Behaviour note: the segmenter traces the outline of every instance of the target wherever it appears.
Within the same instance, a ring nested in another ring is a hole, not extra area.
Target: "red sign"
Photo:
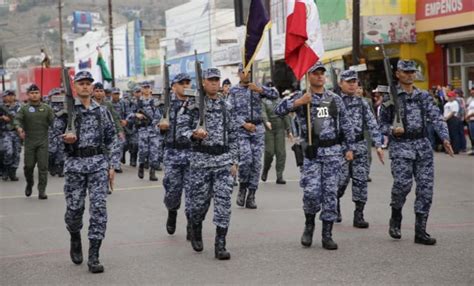
[[[421,20],[426,19],[437,18],[446,16],[459,14],[474,11],[474,0],[417,0],[416,5],[416,20]]]

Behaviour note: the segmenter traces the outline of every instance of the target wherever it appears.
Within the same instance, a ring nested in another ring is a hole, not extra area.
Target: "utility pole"
[[[114,61],[114,52],[113,54],[114,49],[113,42],[113,25],[112,6],[112,0],[108,0],[109,23],[109,37],[110,55],[110,59],[112,82],[112,87],[115,87],[115,80]]]
[[[352,55],[353,61],[352,65],[357,65],[359,64],[360,56],[360,0],[353,0],[353,28],[352,43],[353,41],[352,50]]]
[[[58,0],[59,21],[59,25],[60,45],[60,63],[62,68],[64,68],[64,54],[63,39],[63,35],[62,16],[62,0]]]
[[[268,31],[269,51],[269,55],[270,71],[270,78],[273,84],[274,82],[274,63],[273,58],[272,39],[272,28],[269,28]],[[270,0],[266,0],[265,3],[265,7],[266,5],[267,12],[271,20],[271,2]],[[262,82],[262,86],[263,85],[267,83]]]
[[[3,53],[3,46],[0,46],[0,70],[2,70],[2,91],[5,91],[5,79],[4,74],[5,70],[4,70]]]

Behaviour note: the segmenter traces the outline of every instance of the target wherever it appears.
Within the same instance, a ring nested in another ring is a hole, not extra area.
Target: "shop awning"
[[[474,40],[474,30],[466,30],[468,31],[464,31],[452,33],[437,35],[435,38],[435,42],[438,44],[445,44],[457,42],[461,42],[465,41]]]
[[[347,48],[343,48],[329,51],[325,51],[323,58],[321,60],[324,64],[328,63],[332,61],[341,60],[343,55],[344,56],[350,54],[352,51],[352,47],[345,47]]]

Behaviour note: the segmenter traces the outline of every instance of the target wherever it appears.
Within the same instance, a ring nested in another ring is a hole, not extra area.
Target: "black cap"
[[[40,91],[39,87],[35,84],[31,84],[27,89],[27,91],[26,89],[27,93],[34,91]]]
[[[100,82],[96,82],[94,85],[93,89],[95,90],[98,89],[102,89],[103,91],[104,87],[103,84]]]
[[[231,85],[231,81],[227,78],[223,81],[222,85]]]

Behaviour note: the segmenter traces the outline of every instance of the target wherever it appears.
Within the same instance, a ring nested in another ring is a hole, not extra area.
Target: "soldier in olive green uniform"
[[[286,184],[286,181],[282,178],[286,160],[285,139],[285,135],[291,138],[292,136],[290,131],[291,125],[290,117],[288,115],[281,117],[274,113],[274,108],[279,104],[281,100],[280,98],[274,99],[267,99],[269,98],[263,100],[263,117],[265,124],[265,141],[264,164],[261,178],[262,182],[267,180],[268,171],[270,170],[273,158],[276,154],[276,162],[277,184]],[[272,83],[270,81],[266,86],[274,88]]]
[[[19,134],[20,138],[24,140],[25,151],[24,158],[24,171],[27,183],[25,194],[28,198],[32,194],[32,190],[34,183],[34,178],[33,173],[35,165],[38,164],[39,183],[38,183],[39,199],[47,199],[46,191],[48,168],[48,128],[52,125],[54,118],[54,113],[50,106],[41,102],[41,96],[39,88],[34,83],[27,89],[28,103],[22,106],[17,114],[14,122],[14,126]]]

